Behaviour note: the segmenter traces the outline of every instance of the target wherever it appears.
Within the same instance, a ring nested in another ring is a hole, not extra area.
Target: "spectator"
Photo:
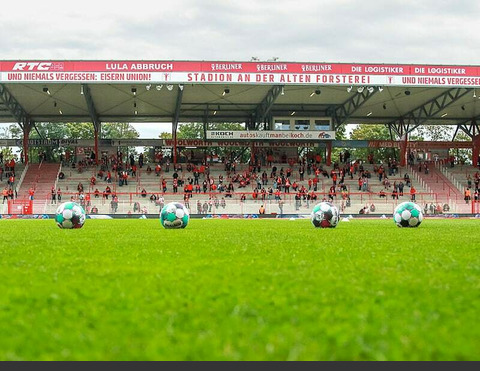
[[[55,203],[56,205],[56,190],[54,186],[52,186],[51,191],[51,204]]]
[[[6,203],[5,202],[6,199],[8,203],[8,189],[9,188],[5,187],[2,192],[3,197],[3,201],[2,204]]]
[[[160,211],[163,208],[165,201],[163,196],[161,194],[159,198],[158,197],[157,204],[159,205]]]
[[[280,217],[283,217],[283,213],[284,201],[280,199],[278,201],[278,206],[280,214]]]
[[[111,204],[112,212],[115,213],[117,212],[118,208],[118,199],[116,195],[112,197]]]
[[[410,191],[411,201],[415,201],[416,199],[416,190],[414,186],[412,185],[410,189]]]
[[[391,195],[393,200],[397,199],[398,201],[399,196],[398,198],[398,193],[396,189],[397,188],[393,188],[392,193]]]
[[[471,193],[470,188],[467,187],[464,192],[464,199],[467,204],[469,204],[469,202],[471,199]]]
[[[108,199],[109,196],[112,192],[110,187],[108,185],[105,189],[105,190],[104,194],[106,199]]]
[[[34,195],[35,191],[33,187],[30,187],[28,191],[29,196],[29,200],[34,200]]]

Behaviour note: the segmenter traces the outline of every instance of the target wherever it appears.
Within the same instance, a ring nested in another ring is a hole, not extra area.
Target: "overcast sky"
[[[76,2],[62,0],[36,1],[2,1],[0,29],[0,58],[4,60],[41,59],[75,60],[120,59],[141,60],[200,60],[249,61],[253,56],[265,61],[277,56],[279,61],[294,62],[323,62],[459,64],[480,64],[480,2],[473,0],[386,0],[317,0],[290,1],[282,0],[244,0],[240,1],[194,0],[156,1],[152,0],[120,1],[85,0]],[[158,137],[157,128],[154,136],[142,130],[141,137]],[[150,125],[139,125],[146,128]]]

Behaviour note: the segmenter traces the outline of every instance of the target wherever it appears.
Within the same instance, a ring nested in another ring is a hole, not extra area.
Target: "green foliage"
[[[346,124],[341,124],[336,130],[335,135],[335,139],[338,140],[343,140],[347,139],[346,128]],[[344,151],[344,149],[342,148],[338,148],[334,147],[336,148],[332,148],[332,162],[334,162],[338,159],[339,159],[340,152]],[[322,150],[321,152],[323,158],[325,158],[325,151]]]
[[[67,135],[72,139],[90,139],[94,137],[94,129],[93,124],[89,123],[65,123],[64,129],[65,131],[62,135]],[[59,126],[63,126],[61,123]]]
[[[183,123],[185,124],[180,124],[177,133],[177,139],[205,139],[203,123]],[[243,124],[235,123],[217,123],[213,124],[210,124],[210,130],[213,125],[215,129],[222,130],[245,130],[245,126]],[[216,154],[220,157],[225,156],[227,157],[232,149],[231,148],[213,147],[209,147],[205,149],[205,153],[212,155]],[[250,158],[250,147],[240,148],[234,149],[237,153],[241,153],[240,160],[241,162],[246,163]],[[172,139],[172,133],[163,132],[158,136],[163,139]],[[198,149],[199,151],[204,149]]]
[[[477,220],[427,219],[417,229],[397,228],[392,220],[369,220],[353,219],[350,223],[342,222],[334,229],[318,230],[307,220],[212,220],[192,219],[185,230],[165,230],[158,220],[88,220],[81,230],[60,230],[53,220],[0,220],[0,293],[0,360],[241,360],[305,360],[480,361],[480,295],[480,249],[477,242],[480,226]]]
[[[21,128],[18,124],[12,124],[7,127],[3,129],[0,137],[3,138],[14,138],[12,139],[24,137],[23,136],[23,132]]]
[[[94,135],[93,123],[37,123],[30,133],[30,139],[37,139],[41,138],[50,139],[92,139]],[[101,138],[123,139],[138,138],[139,134],[129,123],[102,123]],[[39,152],[46,152],[48,160],[54,159],[57,160],[59,155],[69,149],[74,154],[74,147],[39,147],[31,146],[29,156],[31,160],[38,161]],[[18,125],[10,125],[9,131],[13,138],[19,138],[23,137],[23,133]],[[127,148],[125,147],[120,149],[126,152]]]
[[[450,125],[421,125],[415,129],[412,133],[412,135],[422,138],[422,140],[431,141],[451,141],[453,134],[455,130],[455,127]],[[410,137],[411,141],[413,139]]]
[[[161,132],[159,136],[160,139],[172,139],[172,133],[168,132]]]
[[[388,128],[384,125],[360,124],[351,132],[350,139],[355,140],[391,140]],[[392,158],[396,157],[395,149],[391,148],[380,148],[376,149],[372,148],[355,148],[349,150],[352,155],[351,159],[361,159],[366,161],[369,153],[373,154],[375,162],[383,161],[390,157]]]
[[[101,138],[118,139],[131,139],[138,138],[139,134],[135,128],[131,124],[127,123],[102,123]]]
[[[410,140],[442,141],[452,141],[453,135],[457,127],[453,125],[422,125],[414,130],[409,137]],[[472,149],[459,149],[451,148],[448,155],[454,155],[457,159],[457,161],[467,164],[472,164]],[[456,141],[471,141],[472,139],[462,131],[459,130],[454,139]]]
[[[177,136],[178,139],[204,139],[203,127],[203,123],[190,123],[186,124],[181,124],[178,129]]]
[[[454,149],[450,149],[449,155],[454,155],[459,162],[465,164],[472,164],[473,158],[472,160],[473,153],[471,148],[458,148]],[[471,142],[472,140],[468,135],[463,132],[459,131],[455,137],[455,141],[467,141]]]

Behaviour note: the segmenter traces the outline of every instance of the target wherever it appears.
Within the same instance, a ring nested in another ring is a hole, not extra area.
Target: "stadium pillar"
[[[28,152],[29,146],[28,148],[29,135],[31,130],[34,124],[30,121],[26,121],[21,126],[23,130],[23,140],[22,147],[24,160],[24,164],[27,165],[29,162]]]
[[[473,147],[472,154],[472,164],[474,167],[478,167],[479,162],[480,148],[480,134],[476,134],[478,135],[473,136],[472,141],[472,149]]]
[[[408,134],[406,133],[402,139],[400,143],[400,166],[402,167],[406,166],[407,162],[407,148],[408,138]]]
[[[256,166],[255,159],[255,144],[252,140],[251,145],[251,154],[250,163],[253,165],[251,166]]]
[[[332,142],[330,141],[326,143],[326,164],[327,166],[331,166],[331,162],[332,146]]]
[[[173,163],[175,169],[177,162],[177,132],[176,127],[173,131]]]
[[[94,131],[94,144],[95,160],[95,164],[98,165],[99,163],[99,154],[98,137],[98,133],[99,135],[97,128],[95,128]]]

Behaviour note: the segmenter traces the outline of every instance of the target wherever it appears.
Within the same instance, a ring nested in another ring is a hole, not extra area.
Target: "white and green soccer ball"
[[[176,202],[172,202],[165,205],[162,209],[160,213],[160,220],[163,227],[167,229],[173,229],[184,228],[188,225],[189,219],[189,212],[187,208],[183,204]]]
[[[398,205],[395,209],[393,214],[393,218],[395,223],[398,227],[418,227],[421,223],[423,219],[423,214],[421,208],[414,202],[407,201]]]
[[[320,202],[313,207],[310,218],[313,225],[318,228],[332,228],[336,227],[339,222],[340,218],[338,208],[330,202]]]
[[[83,207],[76,203],[71,201],[69,202],[65,202],[59,205],[56,211],[55,218],[56,223],[60,228],[65,229],[75,229],[82,228],[84,224],[86,219],[86,215]]]

